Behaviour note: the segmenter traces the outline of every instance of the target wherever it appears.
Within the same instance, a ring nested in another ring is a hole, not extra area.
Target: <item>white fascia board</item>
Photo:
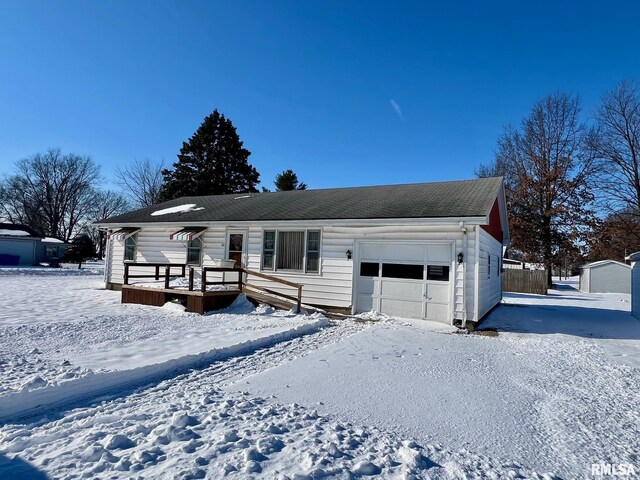
[[[173,227],[185,225],[192,226],[222,226],[229,227],[240,226],[244,227],[251,226],[267,226],[290,225],[310,226],[331,225],[362,227],[363,226],[413,225],[424,226],[435,226],[453,224],[457,227],[461,221],[469,225],[478,225],[487,224],[489,216],[478,216],[474,217],[454,217],[432,218],[360,219],[331,219],[309,220],[262,220],[240,221],[192,221],[121,223],[93,223],[94,226],[101,228],[144,227]]]

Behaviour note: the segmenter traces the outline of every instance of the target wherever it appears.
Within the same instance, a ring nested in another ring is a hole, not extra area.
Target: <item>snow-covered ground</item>
[[[48,409],[44,415],[6,420],[0,428],[0,478],[41,478],[45,474],[57,478],[285,478],[349,478],[372,475],[394,478],[550,478],[549,471],[567,478],[589,478],[591,462],[631,462],[639,469],[640,375],[637,365],[640,323],[629,316],[628,296],[584,295],[568,289],[546,297],[508,295],[483,326],[498,329],[499,337],[453,333],[449,327],[368,316],[369,322],[345,320],[329,324],[320,316],[297,316],[239,304],[232,311],[201,317],[171,309],[118,304],[119,293],[100,290],[100,277],[57,277],[31,277],[29,290],[40,295],[24,293],[23,276],[1,278],[0,357],[4,360],[22,357],[27,364],[43,363],[80,369],[107,369],[103,374],[145,363],[134,345],[151,349],[151,364],[190,352],[188,343],[179,338],[191,335],[196,346],[210,328],[235,346],[234,335],[268,338],[273,328],[285,328],[287,333],[228,355],[193,364],[193,370],[179,369],[121,388],[116,386],[81,401]],[[16,297],[31,301],[31,309],[19,311]],[[0,385],[10,391],[16,382],[0,379]],[[154,342],[168,346],[153,352]]]
[[[309,332],[327,324],[327,320],[319,315],[307,316],[275,311],[266,307],[255,308],[242,295],[230,308],[204,316],[185,312],[181,305],[168,304],[161,308],[119,304],[119,292],[103,290],[101,277],[96,275],[90,280],[81,276],[67,277],[67,271],[42,276],[39,269],[30,269],[36,275],[0,276],[0,339],[0,420],[55,403],[65,402],[153,377],[167,377],[172,371],[188,368]]]

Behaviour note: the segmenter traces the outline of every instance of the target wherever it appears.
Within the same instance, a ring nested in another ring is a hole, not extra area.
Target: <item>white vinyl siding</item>
[[[502,250],[502,244],[487,232],[483,229],[478,227],[479,247],[479,252],[478,265],[479,271],[478,280],[478,316],[473,320],[478,321],[498,303],[502,300],[502,280],[501,276],[496,274],[496,265],[500,265],[500,261]]]
[[[436,225],[425,221],[423,225],[397,225],[381,224],[366,226],[333,226],[327,223],[316,223],[311,227],[297,225],[293,222],[256,223],[247,227],[247,266],[249,270],[260,271],[262,267],[263,231],[321,231],[319,248],[318,273],[266,271],[271,275],[304,285],[303,290],[303,303],[345,308],[353,306],[354,265],[356,258],[356,241],[361,240],[373,241],[382,240],[403,242],[454,241],[455,258],[463,250],[464,236],[457,224]],[[182,224],[174,227],[143,227],[138,233],[138,247],[136,262],[161,263],[185,263],[187,242],[169,240],[169,235],[181,229]],[[467,250],[463,252],[467,278],[463,278],[463,266],[454,261],[455,267],[452,272],[453,318],[463,319],[463,291],[466,298],[467,319],[474,320],[475,250],[475,234],[473,226],[468,226]],[[210,225],[201,237],[203,241],[202,266],[219,266],[219,260],[224,259],[227,227],[218,225]],[[123,242],[111,241],[109,282],[122,283],[123,269]],[[250,276],[251,283],[278,290],[272,282]],[[293,290],[284,286],[281,292],[291,294]],[[347,260],[347,250],[353,252],[353,260]],[[221,274],[211,274],[212,279]]]

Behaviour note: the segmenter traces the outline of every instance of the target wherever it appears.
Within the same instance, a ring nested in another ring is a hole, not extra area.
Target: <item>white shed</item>
[[[631,261],[631,314],[640,320],[640,252],[635,252],[626,258]]]
[[[631,268],[630,266],[614,260],[603,260],[584,265],[580,269],[580,291],[590,293],[625,293],[629,294],[631,291]]]

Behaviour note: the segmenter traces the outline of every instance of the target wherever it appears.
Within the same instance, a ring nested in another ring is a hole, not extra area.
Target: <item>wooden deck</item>
[[[267,303],[278,308],[301,310],[302,290],[302,285],[259,272],[238,268],[201,267],[201,276],[199,288],[195,288],[195,268],[182,264],[139,263],[127,262],[124,266],[124,283],[122,287],[122,303],[133,303],[156,306],[161,306],[170,301],[178,301],[186,306],[187,311],[203,314],[208,311],[224,308],[232,304],[239,294],[246,293],[249,298],[259,302]],[[291,295],[265,287],[247,283],[248,276],[252,276],[267,280],[280,287],[287,287],[293,290]],[[238,280],[229,281],[210,281],[207,277],[207,272],[216,272],[220,273],[231,272],[238,274]],[[129,283],[132,278],[162,280],[164,288],[133,285]],[[188,277],[188,287],[170,287],[171,277]],[[141,267],[154,269],[148,274],[130,274],[130,267]],[[208,290],[209,285],[228,286],[226,290]],[[171,271],[179,268],[177,274]]]
[[[175,288],[171,289],[138,286],[132,285],[122,285],[122,303],[130,303],[157,306],[162,306],[168,302],[177,300],[185,306],[188,312],[203,314],[208,311],[216,310],[229,307],[242,291],[238,290],[227,290],[209,291],[205,292]]]

